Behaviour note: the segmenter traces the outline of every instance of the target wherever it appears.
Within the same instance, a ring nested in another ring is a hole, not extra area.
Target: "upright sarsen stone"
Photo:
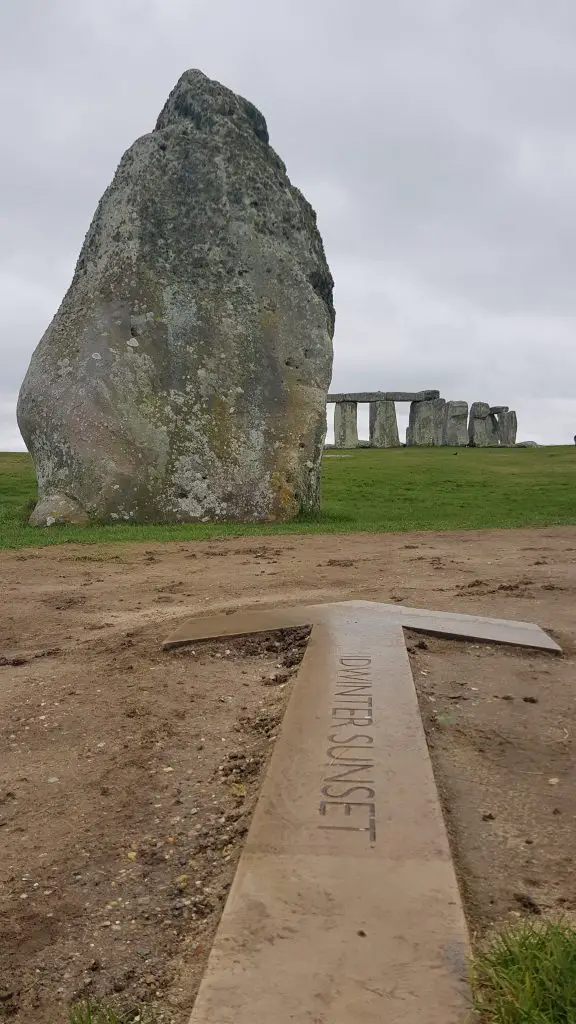
[[[447,401],[444,412],[443,444],[447,446],[467,446],[468,442],[468,403],[464,401]]]
[[[400,446],[396,413],[395,401],[372,401],[369,406],[369,434],[371,446],[377,448],[388,448]]]
[[[513,446],[516,444],[517,428],[517,413],[513,410],[506,409],[496,414],[497,424],[497,434],[500,446]]]
[[[441,446],[443,441],[445,410],[446,403],[444,399],[436,399],[428,401],[413,401],[410,406],[409,421],[406,438],[407,445],[422,446]]]
[[[155,130],[137,141],[124,155],[112,183],[100,201],[64,301],[33,356],[18,401],[18,423],[38,470],[39,500],[31,521],[38,525],[58,521],[108,521],[281,520],[318,507],[320,462],[326,426],[326,397],[331,376],[334,317],[332,281],[312,208],[288,179],[284,165],[269,144],[265,118],[248,102],[196,70],[184,73],[160,114]]]
[[[358,448],[357,402],[339,402],[335,404],[334,421],[334,428],[335,448]]]
[[[499,444],[498,435],[498,426],[495,414],[491,412],[490,407],[487,403],[479,402],[474,402],[470,409],[469,428],[468,426],[469,442],[470,446],[479,447],[497,446]]]

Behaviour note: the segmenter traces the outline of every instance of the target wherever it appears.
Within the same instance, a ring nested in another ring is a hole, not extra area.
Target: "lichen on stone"
[[[313,209],[288,179],[283,162],[270,147],[265,117],[249,102],[195,70],[183,74],[159,115],[155,129],[129,147],[98,206],[84,243],[69,290],[33,356],[18,401],[18,422],[37,469],[40,511],[31,521],[66,520],[66,501],[74,520],[156,522],[224,520],[280,520],[318,508],[320,462],[326,429],[325,406],[332,365],[333,285]]]

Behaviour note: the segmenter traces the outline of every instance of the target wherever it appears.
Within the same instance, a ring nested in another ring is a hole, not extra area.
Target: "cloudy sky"
[[[0,6],[0,85],[3,149],[0,167],[0,450],[23,448],[15,419],[15,399],[31,353],[62,299],[97,202],[129,143],[151,129],[171,88],[184,70],[195,66],[250,99],[266,114],[272,143],[287,164],[289,175],[315,206],[336,285],[335,390],[439,388],[444,397],[510,405],[519,413],[519,438],[568,444],[576,432],[576,9],[574,0],[69,0],[5,0]]]

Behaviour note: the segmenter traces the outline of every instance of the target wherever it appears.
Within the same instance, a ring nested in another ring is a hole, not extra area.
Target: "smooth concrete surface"
[[[449,634],[559,649],[536,626],[419,610],[359,601],[194,619],[166,640],[166,648],[219,636],[232,636],[312,623],[311,637],[293,690],[191,1018],[191,1024],[460,1024],[469,1019],[466,968],[468,936],[401,626]]]
[[[533,648],[562,654],[562,648],[536,624],[520,621],[502,620],[464,614],[432,611],[401,606],[395,606],[399,619],[404,627],[433,635],[443,635],[457,639],[467,639]]]
[[[365,601],[351,601],[312,606],[295,606],[254,611],[231,615],[197,616],[185,621],[163,644],[166,649],[197,641],[227,636],[231,637],[313,623],[333,609],[344,607],[378,611],[383,630],[388,630],[391,619],[401,625],[424,633],[528,647],[562,653],[560,646],[534,623],[496,619],[459,613],[413,608],[406,606]]]

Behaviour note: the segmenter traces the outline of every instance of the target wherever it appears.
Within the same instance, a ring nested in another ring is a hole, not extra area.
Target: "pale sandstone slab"
[[[477,616],[434,611],[396,606],[399,618],[403,626],[431,635],[442,635],[457,639],[471,639],[508,645],[520,646],[557,653],[562,653],[561,647],[536,624],[519,621],[501,620]]]
[[[443,1024],[462,1021],[466,1010],[465,964],[467,933],[400,628],[387,633],[378,610],[343,606],[314,611],[316,623],[295,687],[191,1019],[194,1024],[278,1024],[305,1020],[332,1024],[380,1024],[386,1019]]]
[[[221,635],[231,636],[312,622],[312,636],[299,672],[195,1006],[190,1024],[288,1024],[297,1020],[326,1024],[456,1024],[467,1019],[468,995],[465,979],[468,937],[403,636],[402,623],[429,632],[441,632],[444,622],[450,635],[475,636],[558,649],[536,626],[361,602],[333,604],[190,620],[166,641],[166,648]]]
[[[444,634],[449,637],[467,639],[467,638],[527,647],[561,653],[560,646],[536,624],[515,620],[507,620],[464,614],[365,601],[349,601],[312,606],[299,606],[251,611],[232,615],[196,616],[186,621],[162,644],[165,649],[175,648],[199,640],[207,640],[222,637],[236,637],[251,633],[260,633],[276,629],[307,625],[329,616],[331,609],[347,608],[356,609],[359,616],[363,611],[378,610],[383,630],[393,629],[395,624],[433,634]]]

